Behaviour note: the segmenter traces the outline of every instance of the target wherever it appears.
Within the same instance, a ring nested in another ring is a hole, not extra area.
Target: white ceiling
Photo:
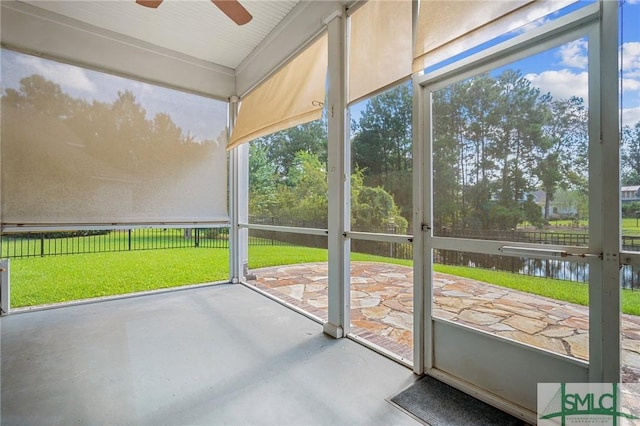
[[[240,0],[244,7],[252,14],[253,18],[250,22],[242,26],[236,25],[209,0],[166,0],[156,9],[140,6],[133,0],[90,1],[23,1],[33,6],[107,30],[117,33],[212,63],[235,69],[286,16],[300,0]]]
[[[135,0],[0,0],[0,42],[3,47],[84,67],[222,99],[244,95],[285,62],[309,41],[326,29],[326,20],[338,15],[351,0],[239,0],[253,16],[253,21],[238,27],[209,0],[165,0],[156,10],[135,4]]]

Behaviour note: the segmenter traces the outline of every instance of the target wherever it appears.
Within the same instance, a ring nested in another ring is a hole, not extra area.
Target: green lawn
[[[622,235],[629,236],[640,236],[640,220],[633,218],[622,218],[621,224],[622,228]]]
[[[324,262],[328,261],[328,251],[324,249],[311,248],[292,246],[250,246],[249,250],[250,268],[253,269],[286,264],[291,264],[315,262]],[[351,260],[358,261],[368,261],[383,262],[411,266],[413,261],[408,260],[389,258],[359,253],[351,253]]]
[[[86,254],[53,257],[17,259],[11,260],[12,307],[22,307],[128,293],[208,282],[228,280],[228,249],[186,248],[182,249]],[[588,287],[584,284],[545,278],[532,277],[503,272],[448,265],[435,265],[436,271],[455,275],[582,305],[588,305]],[[250,268],[254,269],[278,265],[328,261],[328,250],[299,247],[277,246],[249,246]],[[640,316],[640,291],[623,290],[622,303],[623,312]],[[351,259],[355,261],[377,261],[411,266],[412,261],[386,258],[352,252]]]
[[[528,276],[499,271],[448,265],[435,265],[434,269],[439,272],[451,274],[521,291],[535,294],[586,306],[588,302],[588,288],[586,284],[546,278]],[[622,312],[633,315],[640,315],[640,291],[622,289]]]
[[[194,284],[227,280],[229,275],[228,249],[185,248],[181,249],[151,250],[20,258],[11,260],[11,304],[13,308],[47,304],[144,291]],[[279,246],[250,246],[251,269],[277,265],[327,261],[328,257],[327,250],[301,247]],[[354,260],[390,261],[410,266],[411,262],[358,254],[353,254]]]
[[[228,279],[228,249],[185,248],[179,249],[85,254],[15,259],[11,260],[11,307],[21,307],[144,291]]]
[[[588,220],[583,220],[575,221],[567,219],[557,220],[553,219],[549,221],[550,225],[560,227],[560,228],[565,227],[579,226],[580,227],[588,227]]]
[[[622,218],[621,223],[622,231],[622,235],[627,236],[640,236],[640,219],[632,218]],[[554,232],[579,233],[583,233],[586,231],[578,231],[565,228],[572,226],[573,222],[569,220],[551,220],[550,223],[553,227],[547,231]],[[578,222],[580,227],[588,228],[588,220],[582,220]]]

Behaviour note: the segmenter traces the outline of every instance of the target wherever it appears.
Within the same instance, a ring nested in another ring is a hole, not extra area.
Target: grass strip
[[[521,291],[581,305],[588,306],[588,285],[584,283],[573,282],[548,278],[528,276],[506,272],[458,266],[437,264],[433,269],[440,272],[476,280],[503,287]],[[640,291],[622,289],[622,313],[634,315],[640,315]]]
[[[535,294],[582,305],[588,305],[588,287],[586,284],[553,279],[521,275],[508,272],[449,265],[435,265],[434,269],[438,272],[449,274],[484,282],[498,286]]]
[[[11,304],[13,308],[55,303],[138,292],[228,279],[229,251],[225,249],[184,248],[184,249],[85,254],[17,259],[11,260]]]
[[[16,259],[11,261],[12,296],[12,308],[22,307],[153,290],[185,285],[228,280],[229,274],[228,249],[184,248],[182,249],[86,254],[53,257]],[[525,292],[582,305],[588,306],[588,288],[586,284],[539,277],[533,277],[506,272],[458,266],[435,264],[435,271],[463,277]],[[328,251],[324,249],[288,246],[249,246],[250,269],[273,266],[328,261]],[[640,291],[622,289],[622,312],[640,316]],[[379,262],[411,266],[413,261],[356,253],[351,253],[351,260]]]

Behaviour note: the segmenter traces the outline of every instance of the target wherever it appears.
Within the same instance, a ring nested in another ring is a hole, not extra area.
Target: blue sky
[[[586,39],[580,39],[565,44],[559,47],[511,65],[515,68],[520,69],[533,84],[544,92],[549,92],[556,98],[562,99],[574,95],[587,99],[587,76],[588,55]],[[626,0],[621,10],[621,74],[622,78],[621,85],[622,102],[621,107],[622,121],[624,125],[633,125],[640,120],[640,0]]]

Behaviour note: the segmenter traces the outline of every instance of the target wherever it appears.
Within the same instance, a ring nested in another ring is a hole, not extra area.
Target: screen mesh
[[[225,154],[227,103],[21,54],[2,49],[1,173],[3,227],[24,226],[100,225],[181,223],[190,224],[228,221],[227,205],[226,158]]]

